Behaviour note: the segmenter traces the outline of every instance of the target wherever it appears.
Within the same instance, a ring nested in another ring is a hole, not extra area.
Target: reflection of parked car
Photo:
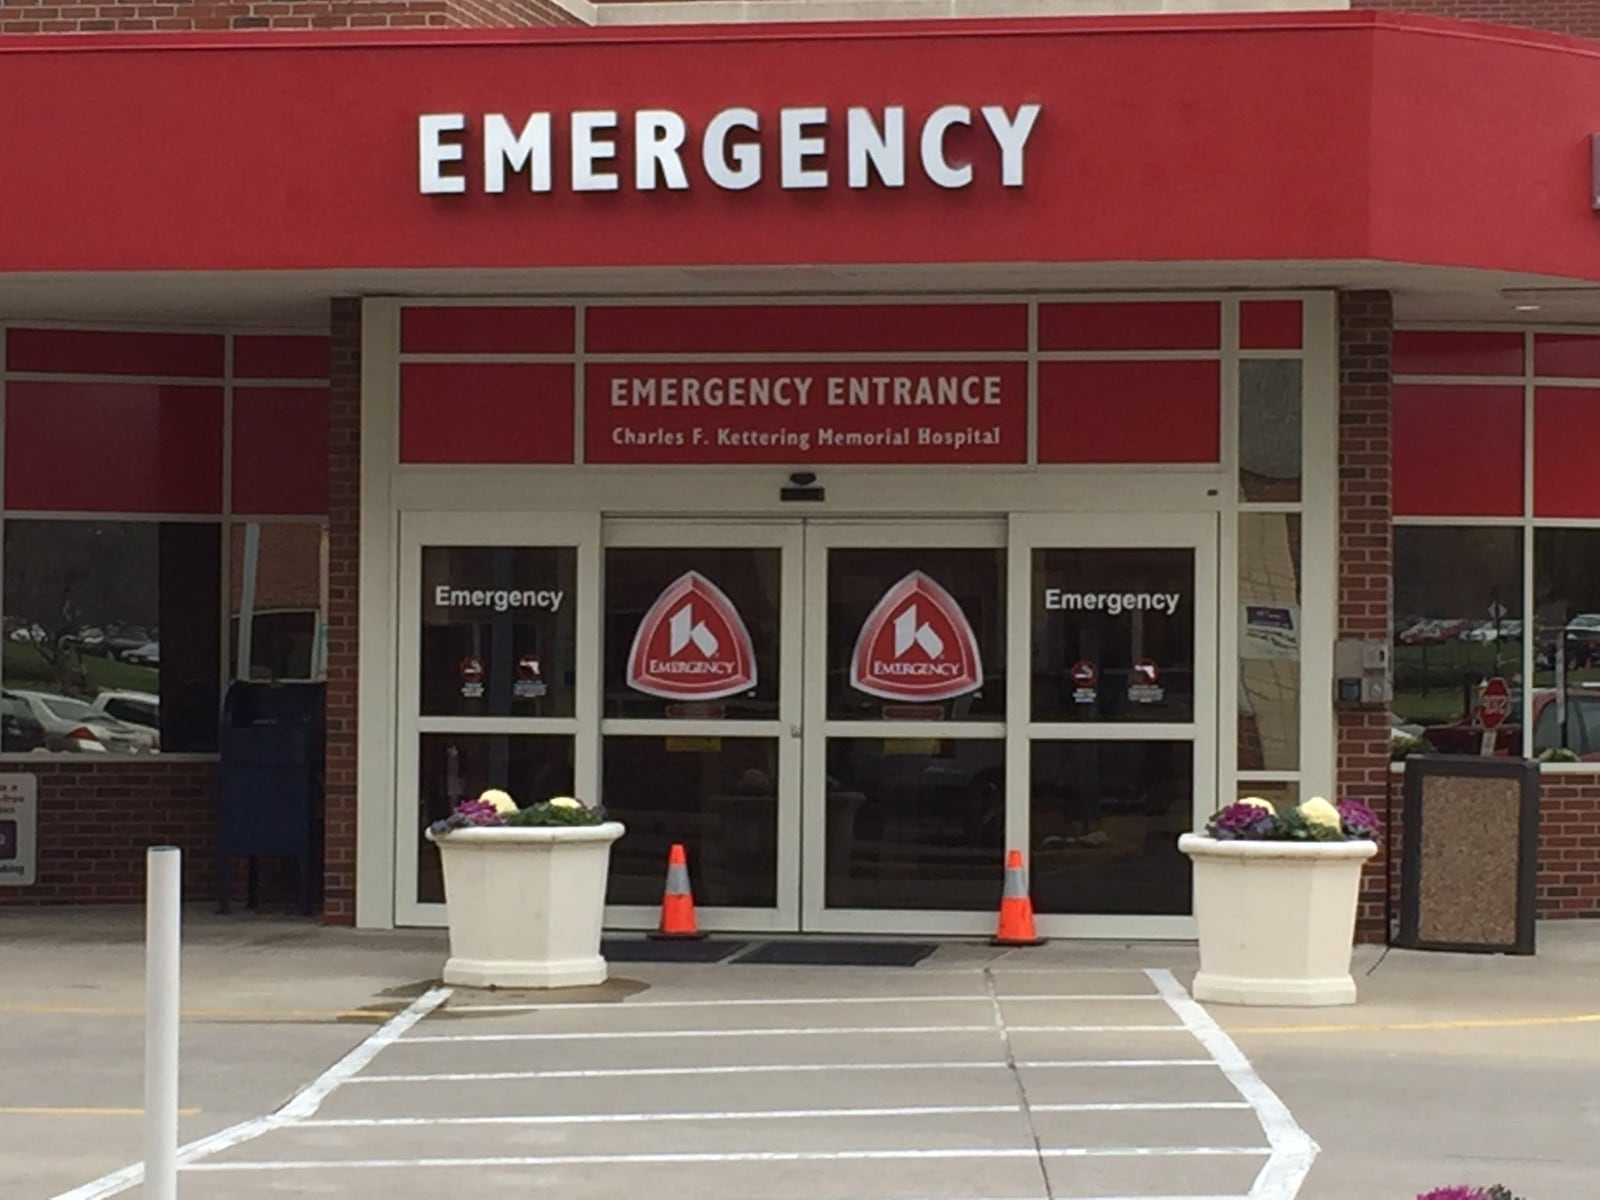
[[[142,645],[128,651],[122,655],[123,661],[131,664],[159,668],[160,654],[159,642],[147,642]]]
[[[160,729],[159,696],[151,693],[128,691],[103,691],[96,698],[91,707],[96,711],[121,721],[153,730]]]
[[[44,728],[47,748],[54,751],[106,752],[132,754],[151,752],[157,748],[157,739],[151,730],[124,722],[100,712],[84,701],[57,694],[18,690],[13,694],[26,703],[31,714]]]
[[[1573,688],[1567,692],[1565,745],[1585,761],[1600,761],[1600,689]],[[1442,754],[1477,754],[1481,752],[1484,731],[1476,710],[1468,718],[1427,728],[1427,741]],[[1556,689],[1537,689],[1532,696],[1534,727],[1532,754],[1536,756],[1545,751],[1561,747],[1563,740]],[[1505,720],[1496,730],[1495,753],[1514,756],[1522,753],[1523,705],[1515,701]]]
[[[4,692],[0,697],[0,750],[7,752],[26,752],[43,749],[46,745],[46,734],[43,724],[35,717],[26,701],[10,692]]]

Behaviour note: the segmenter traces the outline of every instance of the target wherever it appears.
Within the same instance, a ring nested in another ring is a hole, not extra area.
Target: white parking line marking
[[[664,1077],[774,1073],[799,1073],[863,1071],[948,1070],[1006,1070],[1006,1064],[1001,1061],[963,1061],[956,1062],[754,1064],[725,1066],[538,1070],[493,1072],[423,1073],[357,1076],[349,1080],[349,1084],[382,1084],[428,1082],[459,1082],[636,1077]],[[1216,1066],[1211,1060],[1195,1060],[1199,1065]]]
[[[980,1002],[987,1006],[990,998],[985,994],[957,995],[821,997],[799,998],[739,998],[724,1000],[692,1000],[628,1002],[522,1003],[450,1005],[440,1014],[543,1012],[606,1010],[620,1012],[630,1012],[642,1010],[747,1007],[854,1005]],[[1085,994],[1060,993],[1001,996],[1001,1002],[1073,1001],[1114,1002],[1163,1000],[1157,992],[1122,994],[1101,993]]]
[[[372,1061],[381,1051],[451,996],[451,989],[437,988],[424,994],[382,1025],[275,1113],[246,1121],[179,1148],[178,1161],[181,1169],[193,1169],[196,1159],[231,1148],[314,1113],[329,1094]],[[56,1196],[52,1200],[105,1200],[142,1183],[144,1169],[142,1161]]]
[[[858,1072],[924,1070],[1008,1070],[1004,1061],[943,1062],[746,1064],[723,1066],[629,1068],[592,1068],[479,1072],[407,1073],[360,1075],[347,1079],[346,1084],[386,1084],[639,1077],[665,1077],[775,1073]],[[1216,1068],[1218,1064],[1211,1058],[1189,1059],[1122,1059],[1018,1061],[1017,1067],[1027,1069],[1105,1069],[1189,1067]]]
[[[1197,1059],[1120,1059],[1098,1060],[1052,1060],[1018,1061],[1017,1066],[1024,1069],[1068,1069],[1196,1067],[1215,1068],[1218,1064],[1211,1058]]]
[[[779,1120],[956,1115],[1007,1114],[1020,1112],[1018,1105],[987,1104],[981,1105],[925,1106],[698,1112],[543,1114],[466,1117],[420,1117],[316,1119],[299,1122],[300,1127],[376,1127],[522,1125],[566,1125],[658,1122],[711,1122],[745,1120]],[[1241,1103],[1233,1107],[1246,1108],[1250,1106]]]
[[[314,1160],[199,1162],[182,1165],[187,1172],[253,1171],[257,1172],[346,1169],[392,1169],[485,1167],[489,1168],[627,1165],[683,1165],[729,1163],[769,1163],[1052,1158],[1252,1157],[1269,1155],[1269,1146],[1252,1147],[1116,1147],[990,1148],[818,1151],[763,1151],[716,1153],[672,1153],[648,1154],[403,1158],[356,1160]]]
[[[589,1040],[599,1036],[609,1040],[645,1040],[721,1038],[869,1036],[968,1033],[997,1033],[993,1024],[956,1025],[814,1027],[779,1027],[716,1029],[627,1030],[598,1033],[591,1031],[476,1034],[440,1034],[412,1036],[403,1039],[405,1044],[443,1043],[490,1043]],[[1110,1025],[1014,1025],[1009,1027],[1012,1033],[1188,1033],[1183,1024],[1114,1024]]]
[[[1223,1101],[1219,1102],[1096,1102],[1035,1104],[1029,1105],[1033,1112],[1086,1112],[1235,1110],[1248,1111],[1252,1105],[1243,1101]]]
[[[719,1038],[870,1036],[968,1033],[995,1033],[991,1024],[971,1025],[954,1025],[760,1028],[742,1029],[670,1030],[583,1032],[554,1032],[487,1034],[422,1035],[404,1039],[405,1044],[442,1043],[487,1043],[592,1040],[598,1036],[608,1041]]]
[[[1146,972],[1168,1004],[1210,1054],[1229,1081],[1255,1111],[1272,1152],[1252,1185],[1248,1200],[1295,1200],[1320,1148],[1298,1124],[1280,1098],[1265,1084],[1241,1050],[1169,971],[1152,969]]]

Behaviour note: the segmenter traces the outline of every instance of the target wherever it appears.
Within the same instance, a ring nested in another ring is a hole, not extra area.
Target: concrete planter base
[[[1183,835],[1178,846],[1193,861],[1195,913],[1198,927],[1201,965],[1192,990],[1198,1000],[1240,1005],[1312,1007],[1353,1004],[1358,996],[1350,968],[1362,865],[1378,851],[1371,841],[1320,843],[1253,841],[1218,841],[1203,835]]]
[[[625,831],[621,823],[609,822],[592,827],[489,827],[461,829],[430,838],[441,850],[451,951],[442,973],[445,984],[487,988],[557,988],[599,984],[607,979],[607,964],[599,952],[611,845]]]

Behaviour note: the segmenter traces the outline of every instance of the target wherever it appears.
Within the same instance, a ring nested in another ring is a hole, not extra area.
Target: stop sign
[[[1501,725],[1510,712],[1510,691],[1505,679],[1500,677],[1489,679],[1483,690],[1480,707],[1480,722],[1487,729],[1494,729]]]

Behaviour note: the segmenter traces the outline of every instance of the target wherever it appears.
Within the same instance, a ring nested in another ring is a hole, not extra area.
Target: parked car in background
[[[44,727],[46,749],[59,752],[96,752],[134,754],[154,752],[158,747],[158,739],[152,730],[119,720],[95,709],[84,700],[57,694],[17,689],[13,694],[26,704],[32,717]]]
[[[95,711],[115,719],[155,731],[160,730],[160,699],[158,695],[146,692],[126,691],[101,691],[91,705]]]
[[[1568,688],[1565,717],[1566,723],[1565,745],[1583,761],[1600,761],[1600,688]],[[1475,709],[1469,717],[1445,724],[1430,726],[1425,731],[1427,742],[1439,752],[1449,754],[1480,754],[1485,730]],[[1561,713],[1555,688],[1535,689],[1532,695],[1533,731],[1532,754],[1537,757],[1542,752],[1562,747]],[[1516,701],[1502,724],[1496,729],[1495,753],[1499,755],[1521,755],[1524,706]]]
[[[145,643],[122,654],[123,661],[132,664],[154,668],[158,668],[160,663],[160,650],[159,643],[151,641]]]
[[[45,749],[47,739],[44,725],[33,713],[27,701],[8,691],[0,694],[0,750],[9,753],[23,753]]]

